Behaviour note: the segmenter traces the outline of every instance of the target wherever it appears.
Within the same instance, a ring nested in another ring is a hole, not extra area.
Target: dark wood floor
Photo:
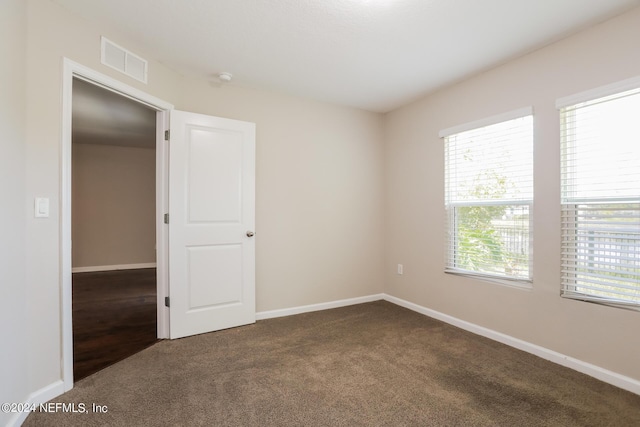
[[[74,381],[80,380],[110,365],[126,358],[157,342],[157,332],[156,269],[145,269],[82,273],[74,273],[72,281],[73,295],[73,304],[72,313],[73,319]]]

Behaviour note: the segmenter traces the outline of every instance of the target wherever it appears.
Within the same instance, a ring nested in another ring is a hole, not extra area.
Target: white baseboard
[[[39,405],[45,403],[54,398],[61,395],[65,392],[64,381],[59,380],[29,395],[25,403],[29,405]],[[14,417],[8,421],[7,427],[18,427],[23,424],[30,412],[24,412],[20,413],[16,413]]]
[[[640,381],[563,354],[472,323],[424,307],[390,295],[384,294],[384,299],[387,301],[468,331],[535,355],[544,359],[572,369],[633,393],[640,395]]]
[[[155,263],[139,263],[135,264],[108,265],[95,266],[79,267],[72,268],[72,273],[92,272],[109,271],[122,270],[139,269],[152,268],[156,268],[157,264]]]
[[[266,311],[256,313],[256,320],[263,320],[265,319],[281,317],[310,312],[330,309],[365,303],[384,299],[384,294],[375,294],[372,295],[323,303],[308,305],[276,310]]]

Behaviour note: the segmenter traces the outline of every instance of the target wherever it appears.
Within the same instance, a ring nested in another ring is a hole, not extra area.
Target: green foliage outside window
[[[461,269],[485,273],[522,277],[528,277],[528,260],[527,256],[528,240],[528,206],[498,204],[494,205],[485,204],[466,206],[459,206],[455,208],[456,252],[456,267]],[[499,200],[507,191],[508,182],[504,176],[500,176],[494,171],[489,172],[485,171],[478,184],[471,191],[470,198],[478,200]],[[514,233],[514,224],[520,224]]]

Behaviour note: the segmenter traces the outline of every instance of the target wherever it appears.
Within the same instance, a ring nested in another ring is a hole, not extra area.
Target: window
[[[440,132],[445,142],[445,206],[447,219],[446,272],[509,280],[509,283],[531,284],[532,276],[531,268],[532,228],[531,215],[533,199],[533,119],[531,107],[482,121],[472,123]]]
[[[636,88],[588,100],[558,100],[561,120],[562,226],[562,296],[616,305],[640,307],[640,81],[635,81]]]

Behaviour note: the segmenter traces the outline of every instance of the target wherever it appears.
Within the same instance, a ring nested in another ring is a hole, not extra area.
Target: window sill
[[[567,299],[591,303],[611,307],[624,309],[634,311],[640,311],[640,305],[630,302],[611,300],[605,298],[601,298],[593,296],[582,294],[575,292],[565,291],[561,291],[561,297]]]
[[[515,279],[504,277],[488,275],[469,271],[452,269],[446,269],[444,273],[466,277],[503,286],[509,287],[522,290],[533,290],[533,280]]]

